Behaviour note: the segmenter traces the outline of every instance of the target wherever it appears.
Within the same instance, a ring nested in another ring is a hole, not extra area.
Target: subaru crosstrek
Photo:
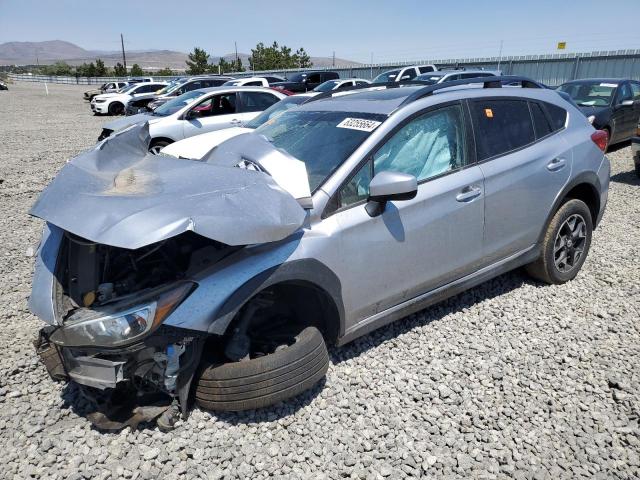
[[[482,81],[487,88],[447,89],[443,85],[376,88],[336,95],[328,92],[265,123],[255,130],[217,145],[199,161],[148,154],[148,128],[137,124],[109,138],[68,163],[43,192],[30,213],[47,221],[37,255],[30,309],[48,324],[40,333],[37,349],[53,378],[76,381],[85,391],[135,396],[142,391],[163,392],[186,414],[190,390],[201,407],[220,411],[262,407],[295,395],[317,383],[328,369],[327,343],[342,345],[377,328],[521,265],[540,281],[559,285],[573,279],[582,267],[606,205],[610,166],[604,154],[607,133],[595,130],[583,115],[554,91],[522,79],[523,88],[500,88],[503,82],[514,83],[512,76],[449,82],[447,87]],[[169,427],[172,417],[165,415],[159,418]]]

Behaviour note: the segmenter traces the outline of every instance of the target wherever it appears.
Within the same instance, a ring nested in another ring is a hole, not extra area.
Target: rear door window
[[[431,66],[422,66],[418,68],[420,74],[427,73],[434,71],[434,68]]]
[[[518,100],[488,99],[490,100],[476,100],[471,103],[471,108],[476,141],[477,156],[480,161],[507,153],[533,143],[535,139],[534,129],[529,107],[526,101]]]
[[[245,112],[250,112],[263,111],[280,100],[279,98],[272,94],[260,92],[242,92],[243,110]]]

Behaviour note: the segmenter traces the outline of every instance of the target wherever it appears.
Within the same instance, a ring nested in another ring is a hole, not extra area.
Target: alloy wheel
[[[584,218],[578,214],[573,214],[564,221],[557,234],[554,244],[554,263],[559,272],[566,273],[574,269],[579,263],[584,253],[587,235],[587,227]]]

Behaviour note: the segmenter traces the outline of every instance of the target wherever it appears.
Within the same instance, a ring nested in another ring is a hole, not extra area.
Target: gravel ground
[[[25,253],[38,239],[41,223],[26,214],[38,194],[68,158],[93,145],[104,119],[92,116],[81,98],[82,87],[51,85],[48,98],[42,85],[16,84],[0,94],[0,352],[0,477],[5,478],[208,478],[398,478],[426,476],[433,478],[640,478],[640,332],[638,318],[640,307],[640,222],[639,181],[633,176],[629,147],[610,153],[613,174],[607,214],[594,236],[591,253],[578,279],[561,287],[534,283],[520,272],[510,273],[332,352],[332,362],[325,383],[297,399],[267,410],[223,415],[197,410],[173,432],[164,434],[153,427],[107,435],[90,427],[76,389],[53,383],[37,360],[30,342],[41,323],[26,310],[33,260]]]

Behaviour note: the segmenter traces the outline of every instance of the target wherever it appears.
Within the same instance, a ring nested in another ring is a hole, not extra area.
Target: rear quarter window
[[[531,102],[530,104],[531,112],[534,123],[536,135],[536,138],[540,138],[544,137],[552,132],[553,130],[549,120],[542,107],[540,104]]]
[[[567,111],[562,108],[552,104],[545,102],[544,105],[549,115],[551,121],[553,132],[559,130],[565,127],[567,116]]]
[[[504,154],[535,142],[535,136],[533,124],[527,101],[520,100],[509,100],[497,99],[495,100],[476,100],[471,103],[471,108],[478,160],[483,160]]]

